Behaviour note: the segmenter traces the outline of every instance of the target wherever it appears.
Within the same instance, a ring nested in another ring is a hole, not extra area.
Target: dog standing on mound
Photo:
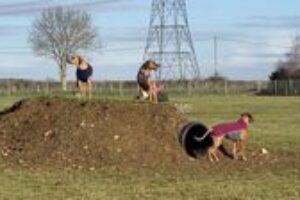
[[[76,74],[77,82],[76,80],[76,85],[79,90],[80,96],[80,98],[84,98],[87,96],[87,92],[88,92],[88,96],[90,100],[92,97],[92,82],[91,77],[93,73],[93,69],[91,65],[84,60],[81,56],[77,55],[72,55],[67,58],[67,62],[70,64],[74,65],[77,67]]]
[[[159,67],[159,65],[153,61],[151,60],[149,60],[145,62],[140,68],[137,75],[137,82],[139,86],[139,99],[144,100],[148,99],[153,102],[157,102],[158,100],[157,96],[158,86],[157,86],[155,81],[154,80],[150,80],[151,73],[152,71],[156,71]]]

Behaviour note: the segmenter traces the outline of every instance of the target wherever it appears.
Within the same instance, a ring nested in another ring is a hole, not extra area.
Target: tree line
[[[278,61],[276,68],[271,74],[269,78],[273,81],[276,80],[281,80],[296,79],[300,79],[300,36],[297,36],[294,40],[290,52],[288,52],[283,60]]]

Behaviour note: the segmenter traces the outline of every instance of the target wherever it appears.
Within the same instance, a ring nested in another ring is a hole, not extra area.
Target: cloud
[[[244,54],[242,53],[236,54],[236,56],[241,57],[246,57],[254,59],[278,59],[283,57],[284,55],[280,53],[258,53],[250,52],[252,53]]]
[[[50,59],[48,59],[44,57],[38,57],[32,54],[25,54],[21,55],[0,55],[1,64],[0,66],[3,70],[4,68],[9,69],[14,69],[23,68],[27,66],[38,66],[51,65],[56,64]],[[20,61],[21,62],[16,62],[16,61]]]
[[[42,11],[43,9],[59,5],[72,8],[82,9],[97,11],[101,10],[103,12],[107,11],[108,12],[116,11],[119,12],[126,12],[136,10],[134,11],[142,10],[146,8],[144,4],[132,3],[133,0],[97,0],[75,1],[69,1],[71,0],[66,1],[50,0],[49,1],[43,0],[30,1],[18,3],[10,3],[0,4],[0,16],[14,16],[33,15]]]
[[[14,15],[18,15],[31,14],[35,13],[43,9],[47,6],[45,2],[46,1],[28,1],[26,2],[16,3],[12,3],[0,4],[0,16]]]
[[[299,28],[300,26],[300,16],[255,16],[251,16],[244,20],[235,24],[235,26],[246,28],[251,28],[270,29],[283,29],[281,28],[288,29],[292,29]]]
[[[292,39],[288,30],[275,30],[271,31],[266,31],[258,36],[254,39],[241,37],[233,38],[238,41],[226,41],[218,40],[218,63],[217,70],[231,79],[268,79],[268,75],[274,70],[277,62],[285,57],[285,54],[290,50],[287,48],[283,48],[280,46],[290,46]],[[201,56],[199,60],[202,67],[201,71],[207,76],[214,73],[213,43],[212,42],[208,45],[205,43],[196,44],[200,52],[199,55]]]
[[[143,45],[145,45],[146,40],[148,32],[147,33],[148,29],[147,27],[139,26],[130,26],[124,27],[126,26],[120,27],[109,27],[105,26],[101,28],[101,37],[104,43],[107,42],[112,43],[110,42],[117,43],[125,43],[123,42],[130,43],[139,43]]]
[[[135,80],[137,70],[140,66],[142,61],[142,50],[136,50],[131,52],[121,52],[116,53],[114,52],[109,52],[102,54],[95,54],[85,57],[90,63],[94,68],[93,80]],[[0,70],[1,72],[0,77],[13,78],[24,78],[41,80],[45,80],[50,77],[57,80],[59,79],[58,70],[57,64],[53,60],[43,57],[37,57],[31,54],[32,55],[0,55],[0,59],[2,60],[2,64],[0,66]],[[73,80],[75,79],[75,67],[68,67],[67,73],[68,79]],[[15,62],[18,60],[22,60],[22,62]]]
[[[44,5],[44,1],[39,0],[35,0],[35,1],[17,2],[13,3],[8,3],[0,4],[0,7],[1,11],[5,10],[5,9],[9,10],[10,9],[19,9],[28,7],[32,7],[32,6],[41,4],[42,2]]]
[[[248,17],[249,20],[264,21],[269,21],[267,22],[274,21],[288,22],[291,21],[298,21],[300,20],[300,16],[252,16]]]
[[[20,35],[24,35],[24,32],[28,30],[29,27],[28,26],[18,25],[0,25],[0,35],[4,36],[8,37],[6,36]]]

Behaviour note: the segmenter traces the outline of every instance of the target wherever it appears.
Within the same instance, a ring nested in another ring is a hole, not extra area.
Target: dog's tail
[[[193,138],[198,142],[201,142],[202,141],[211,133],[211,129],[208,129],[203,136],[199,137],[194,136],[196,137]]]

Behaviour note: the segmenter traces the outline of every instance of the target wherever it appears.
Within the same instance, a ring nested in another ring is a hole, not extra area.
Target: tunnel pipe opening
[[[208,128],[203,124],[199,122],[189,122],[182,127],[179,133],[179,143],[180,143],[182,147],[189,156],[196,158],[199,156],[201,156],[205,155],[208,149],[212,144],[212,139],[209,135],[199,142],[195,139],[195,137],[200,138],[207,132]]]

